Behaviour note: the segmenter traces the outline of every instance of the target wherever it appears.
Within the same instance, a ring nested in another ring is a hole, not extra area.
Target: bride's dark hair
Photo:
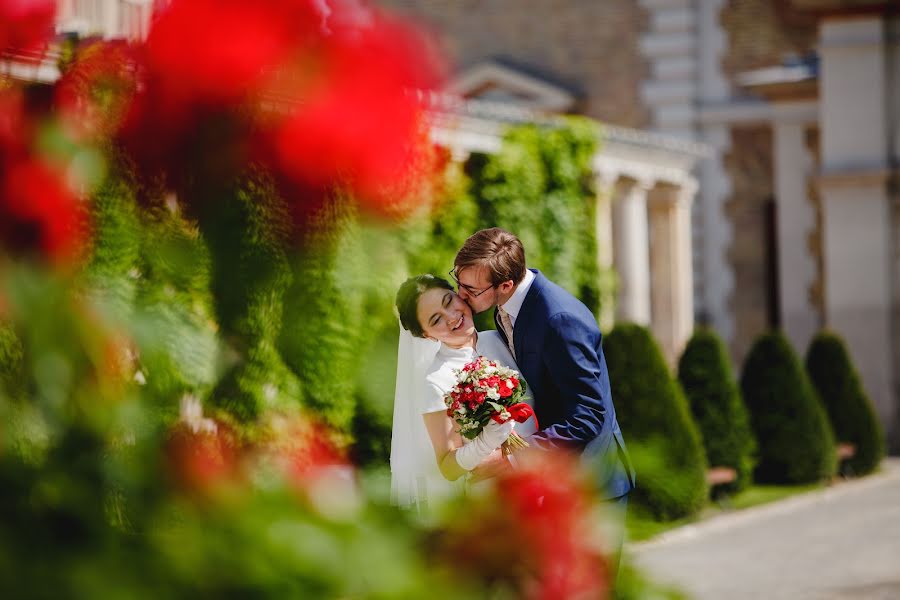
[[[453,286],[445,279],[429,274],[425,274],[409,278],[399,287],[395,302],[401,325],[415,337],[425,337],[422,325],[419,323],[417,311],[418,301],[421,295],[430,289],[441,288],[453,291]]]

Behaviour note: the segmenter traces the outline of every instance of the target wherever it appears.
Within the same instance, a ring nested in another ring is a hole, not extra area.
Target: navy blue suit
[[[580,452],[597,467],[597,482],[608,499],[626,495],[634,487],[634,475],[615,413],[606,363],[601,346],[602,338],[594,316],[587,307],[564,289],[550,281],[537,270],[533,270],[535,278],[522,304],[513,329],[516,362],[534,397],[534,408],[542,429],[528,438],[529,442],[541,448],[561,448]],[[502,328],[498,325],[498,332],[505,338]]]

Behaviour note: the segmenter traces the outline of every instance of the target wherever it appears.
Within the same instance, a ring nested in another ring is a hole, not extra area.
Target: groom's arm
[[[559,394],[558,401],[562,403],[563,420],[534,434],[528,439],[541,448],[563,448],[580,451],[608,426],[607,407],[611,405],[611,394],[605,360],[602,356],[600,332],[594,323],[589,323],[569,313],[561,313],[551,317],[548,323],[549,329],[545,338],[545,346],[542,351],[544,363]]]

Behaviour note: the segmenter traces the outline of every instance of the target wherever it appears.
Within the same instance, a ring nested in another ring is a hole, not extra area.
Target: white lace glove
[[[467,471],[473,470],[483,460],[507,440],[513,430],[515,421],[509,419],[505,423],[499,424],[492,420],[486,425],[477,437],[456,451],[455,458],[460,467]]]

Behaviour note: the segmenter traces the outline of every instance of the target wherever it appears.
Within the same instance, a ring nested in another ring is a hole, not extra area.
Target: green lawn
[[[695,523],[723,513],[768,503],[822,488],[825,484],[818,483],[797,486],[777,485],[753,485],[746,490],[734,496],[718,501],[709,503],[699,514],[694,516],[667,522],[658,522],[642,512],[634,505],[629,505],[629,509],[626,517],[627,539],[632,542],[645,541],[665,532],[691,523]]]

